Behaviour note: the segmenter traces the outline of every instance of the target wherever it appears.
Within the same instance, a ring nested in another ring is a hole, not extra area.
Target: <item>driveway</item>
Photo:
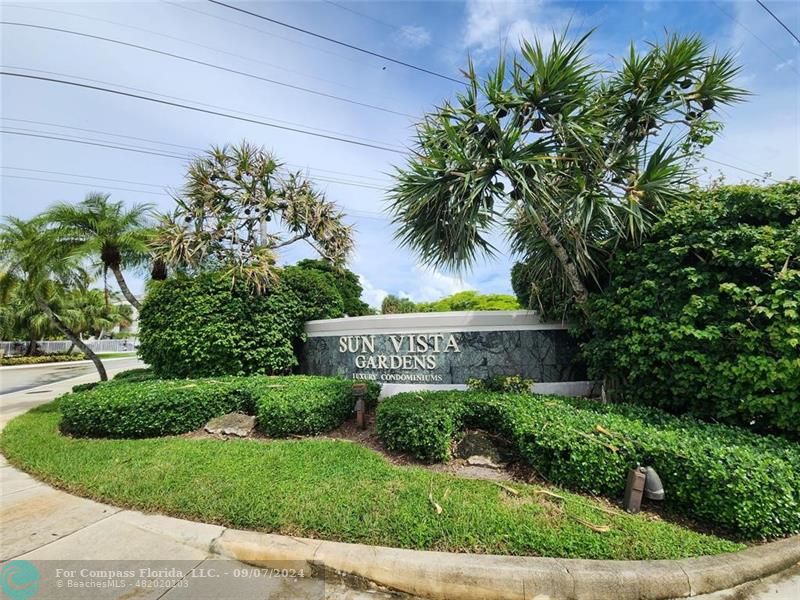
[[[0,368],[0,395],[30,389],[36,387],[54,383],[86,374],[95,373],[95,366],[89,361],[77,361],[73,363],[68,362],[37,365],[5,366]],[[134,355],[129,358],[115,358],[102,360],[107,369],[112,369],[116,371],[142,367],[146,365]]]

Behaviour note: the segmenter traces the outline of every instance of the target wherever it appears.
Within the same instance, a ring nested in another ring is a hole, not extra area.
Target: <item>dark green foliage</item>
[[[87,389],[75,390],[59,399],[63,416],[61,426],[63,432],[75,435],[96,437],[135,438],[182,434],[199,428],[212,418],[230,412],[238,411],[256,415],[259,428],[272,437],[321,433],[338,427],[353,411],[352,382],[338,378],[305,376],[271,377],[262,376],[185,380],[135,380],[134,375],[145,376],[133,370],[127,380],[113,380]],[[380,386],[370,385],[368,401],[374,403],[380,391]]]
[[[229,412],[245,410],[249,398],[228,381],[194,380],[171,380],[129,383],[110,383],[98,386],[89,391],[64,395],[60,400],[62,415],[61,428],[64,433],[93,437],[136,438],[180,434],[199,428],[212,418]]]
[[[375,313],[366,303],[361,300],[361,295],[363,291],[358,275],[346,268],[337,268],[329,262],[324,260],[305,259],[298,262],[295,266],[304,269],[311,269],[332,275],[333,282],[342,298],[344,314],[348,316],[362,316]]]
[[[89,383],[78,384],[72,387],[72,392],[74,393],[88,391],[96,387],[99,382],[87,382]]]
[[[157,379],[154,372],[151,368],[137,368],[118,372],[111,381],[115,382],[128,382],[147,381]]]
[[[502,392],[507,393],[529,393],[535,380],[523,378],[519,375],[508,376],[506,375],[495,375],[483,379],[471,378],[467,380],[467,386],[469,390],[474,391]]]
[[[621,253],[613,267],[611,284],[605,293],[591,299],[590,321],[593,339],[585,346],[585,356],[594,375],[610,377],[623,401],[650,404],[677,413],[689,413],[703,418],[796,435],[800,433],[800,183],[793,182],[766,187],[736,186],[695,193],[691,198],[673,205],[655,229],[650,240],[638,248]]]
[[[337,288],[335,280],[332,274],[320,270],[303,268],[298,266],[290,266],[283,269],[281,273],[281,284],[295,293],[303,308],[303,321],[321,319],[336,318],[344,316],[343,300]]]
[[[263,432],[272,437],[284,437],[290,435],[310,435],[322,433],[334,429],[346,420],[353,412],[352,382],[342,379],[301,376],[282,378],[274,382],[266,381],[262,378],[254,378],[253,383],[246,386],[252,395],[255,406],[258,426]]]
[[[206,273],[193,277],[177,276],[162,282],[152,282],[140,314],[140,355],[159,378],[205,376],[288,373],[298,364],[293,344],[303,336],[303,317],[307,311],[296,294],[286,285],[281,285],[262,295],[252,295],[245,284],[232,285],[229,279],[215,273]]]
[[[656,409],[622,404],[604,404],[590,400],[549,396],[498,394],[479,392],[415,392],[386,398],[378,407],[377,430],[389,450],[408,452],[426,461],[448,460],[454,438],[465,426],[490,430],[508,439],[519,455],[549,481],[586,492],[618,498],[623,494],[627,470],[638,463],[653,466],[663,479],[668,505],[686,514],[751,537],[784,535],[800,531],[800,450],[794,444],[777,437],[755,435],[738,428],[707,424],[685,417],[675,417]]]
[[[414,302],[408,298],[400,298],[391,294],[390,294],[383,299],[381,307],[381,314],[392,314],[411,313],[416,312],[417,308]]]
[[[563,281],[542,269],[538,269],[535,263],[516,262],[511,268],[511,284],[518,303],[523,308],[537,311],[543,318],[564,320],[581,319],[582,313],[578,310],[569,290],[563,285]],[[598,289],[598,282],[593,280],[586,283],[590,291]],[[605,281],[605,274],[596,275],[601,281]]]

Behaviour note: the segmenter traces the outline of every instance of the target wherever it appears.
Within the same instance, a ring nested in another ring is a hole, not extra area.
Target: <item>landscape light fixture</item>
[[[636,468],[629,470],[627,478],[623,504],[624,509],[630,513],[639,513],[641,506],[642,497],[652,500],[660,501],[664,499],[665,494],[661,480],[658,474],[653,467],[642,467],[638,464]]]
[[[367,385],[364,383],[357,383],[352,386],[352,394],[356,401],[355,404],[354,410],[356,414],[356,419],[359,429],[366,429],[366,417],[365,410],[366,412],[365,398],[367,391]]]

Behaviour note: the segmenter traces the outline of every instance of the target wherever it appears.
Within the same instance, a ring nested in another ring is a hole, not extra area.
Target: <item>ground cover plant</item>
[[[583,491],[619,499],[624,491],[627,470],[639,464],[654,466],[664,482],[668,506],[693,517],[752,538],[784,535],[800,531],[800,448],[782,438],[755,435],[738,428],[707,424],[688,418],[679,418],[655,409],[621,404],[604,404],[591,400],[527,394],[502,394],[482,392],[421,392],[396,395],[381,402],[377,411],[377,431],[389,450],[407,452],[426,461],[448,460],[455,437],[466,427],[480,427],[499,434],[509,440],[522,459],[537,470],[548,481]]]
[[[419,467],[397,467],[375,452],[352,442],[325,439],[283,440],[219,440],[170,437],[130,440],[70,437],[59,433],[60,411],[58,402],[37,408],[10,422],[0,438],[0,448],[9,461],[39,478],[68,491],[113,504],[234,527],[352,542],[431,550],[604,559],[667,559],[735,551],[743,545],[639,515],[628,515],[602,502],[557,489],[509,483],[515,494],[491,482],[458,478]]]
[[[251,377],[225,377],[214,379],[168,380],[150,379],[150,370],[133,370],[121,379],[102,384],[87,384],[80,386],[61,398],[62,432],[74,435],[117,438],[141,438],[186,433],[201,427],[212,418],[232,411],[256,415],[259,428],[268,435],[278,437],[296,434],[316,434],[331,430],[341,424],[353,411],[352,384],[347,380],[331,377],[298,376],[278,377],[255,376]],[[377,398],[379,387],[373,384],[368,391],[373,401]]]

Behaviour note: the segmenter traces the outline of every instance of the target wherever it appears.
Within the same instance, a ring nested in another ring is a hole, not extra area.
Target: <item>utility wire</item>
[[[81,186],[82,187],[87,187],[86,183],[61,180],[47,178],[13,175],[4,175],[3,177],[7,179],[15,179],[37,181]],[[164,197],[169,197],[169,195],[165,193],[156,192],[111,186],[103,185],[104,188],[113,190],[133,192],[139,194],[146,194]]]
[[[331,135],[316,133],[299,128],[284,126],[256,119],[241,117],[218,111],[201,108],[185,104],[163,100],[104,87],[85,84],[55,78],[0,71],[0,75],[60,84],[103,92],[192,111],[255,124],[335,141],[400,154],[404,152],[388,147],[354,140]]]
[[[0,168],[6,170],[20,171],[44,174],[65,176],[72,177],[77,177],[89,179],[94,179],[102,181],[107,181],[115,183],[133,184],[134,185],[156,188],[162,190],[167,188],[170,186],[145,183],[129,180],[111,178],[87,175],[83,174],[76,174],[65,172],[9,166],[4,166],[0,167]]]
[[[0,21],[0,25],[7,25],[56,32],[105,42],[132,48],[142,51],[164,56],[183,61],[258,80],[315,95],[391,114],[413,118],[417,117],[412,114],[360,101],[273,79],[177,54],[111,38],[61,28],[10,21]]]
[[[779,181],[771,177],[766,176],[765,173],[760,173],[756,172],[728,163],[705,157],[701,159],[724,166],[759,177],[763,177],[767,179],[776,183],[779,183]]]
[[[800,43],[800,37],[796,34],[774,13],[760,0],[755,1],[767,12],[793,37],[796,42]]]
[[[156,144],[176,147],[192,151],[192,152],[201,153],[205,151],[203,148],[144,138],[100,130],[83,128],[65,125],[57,123],[39,121],[13,118],[2,116],[0,120],[46,126],[98,134],[111,137],[115,137],[140,141]],[[385,178],[340,171],[287,162],[285,165],[296,169],[314,172],[330,173],[336,175],[378,181],[376,182],[387,183]],[[37,130],[26,130],[35,132]]]
[[[341,207],[344,211],[345,217],[349,217],[374,220],[384,221],[389,219],[379,213],[376,213],[354,209],[349,209],[346,207]],[[83,187],[87,187],[86,183],[61,180],[46,178],[11,175],[3,176],[9,179],[14,179],[45,182],[62,184],[75,185]],[[171,197],[169,194],[163,193],[104,185],[103,188],[119,191],[127,191],[142,194],[147,194],[165,197]],[[88,179],[105,179],[101,178],[81,175],[70,175],[76,177],[84,177]]]
[[[719,10],[743,29],[749,33],[765,47],[773,53],[779,60],[783,62],[787,60],[786,57],[781,54],[768,44],[759,36],[724,8],[723,7],[720,2],[715,2],[715,4]],[[800,71],[795,66],[790,64],[790,68],[800,75]]]
[[[142,154],[151,155],[185,161],[189,157],[182,155],[165,153],[159,152],[144,148],[128,146],[124,146],[108,143],[102,140],[72,137],[64,137],[46,134],[50,132],[41,132],[34,130],[18,130],[14,131],[6,129],[0,129],[0,133],[4,134],[53,140],[126,151]],[[368,182],[351,181],[340,179],[321,176],[316,175],[313,179],[320,182],[334,183],[356,187],[381,191],[385,191],[386,187],[379,186]]]
[[[463,81],[447,75],[436,72],[426,68],[415,65],[351,44],[305,29],[256,13],[228,4],[215,0],[207,0],[211,3],[217,5],[257,18],[270,22],[274,24],[300,32],[341,46],[397,64],[444,79],[463,85]]]
[[[194,100],[165,94],[140,88],[122,85],[110,82],[56,72],[43,70],[20,67],[13,65],[0,65],[0,69],[4,68],[41,74],[51,75],[59,77],[69,77],[74,80],[85,81],[92,83],[110,86],[124,90],[130,90],[172,100],[191,103],[198,106],[215,109],[246,116],[266,120],[285,125],[303,128],[313,132],[320,132],[362,141],[370,142],[385,146],[393,146],[398,149],[403,149],[384,141],[317,127],[307,127],[303,124],[230,108],[218,105],[199,102]]]
[[[4,6],[20,9],[41,11],[56,14],[71,16],[87,20],[95,21],[146,33],[181,43],[197,47],[217,53],[222,54],[262,65],[306,78],[357,91],[362,91],[358,88],[335,80],[298,72],[293,69],[277,64],[210,46],[198,43],[194,41],[170,35],[150,29],[101,18],[73,12],[28,5],[7,4]]]

